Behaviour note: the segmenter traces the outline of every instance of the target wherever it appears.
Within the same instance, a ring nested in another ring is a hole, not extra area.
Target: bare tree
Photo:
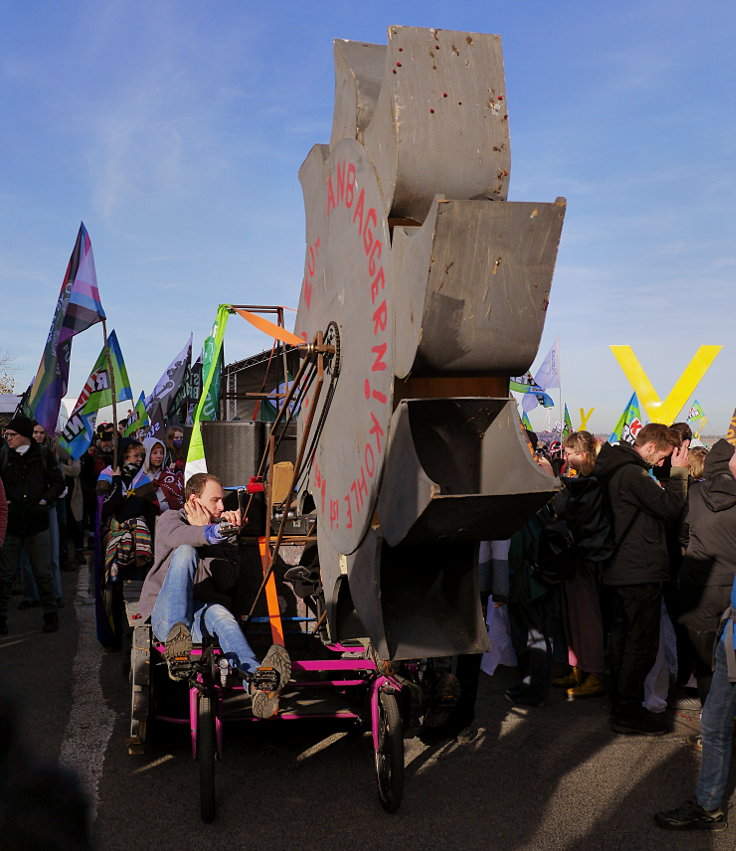
[[[16,356],[10,351],[3,349],[0,353],[0,393],[13,393],[15,386],[15,378],[11,373],[18,369],[15,365]]]

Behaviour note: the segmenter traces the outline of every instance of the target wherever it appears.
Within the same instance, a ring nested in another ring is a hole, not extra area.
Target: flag
[[[77,238],[63,281],[54,316],[40,365],[25,405],[26,414],[38,421],[51,435],[55,433],[61,402],[68,389],[69,366],[73,336],[83,331],[106,318],[99,296],[91,240],[82,222]]]
[[[163,434],[166,423],[162,405],[160,401],[156,401],[151,410],[149,416],[149,421],[147,429],[140,439],[144,439],[154,437],[161,439],[163,442]]]
[[[193,424],[194,414],[200,399],[202,390],[203,357],[204,353],[202,352],[192,367],[190,375],[190,394],[187,400],[186,424],[189,425]],[[219,377],[218,379],[218,387],[219,385]]]
[[[163,416],[167,417],[173,406],[178,390],[184,379],[186,371],[191,362],[192,340],[191,333],[189,341],[170,364],[155,386],[153,391],[146,401],[146,409],[151,415],[157,402],[161,404]]]
[[[124,437],[130,437],[133,433],[142,429],[148,425],[149,421],[148,414],[145,407],[145,393],[141,392],[140,396],[130,417],[127,425],[124,431]]]
[[[632,444],[639,431],[643,426],[642,417],[637,394],[634,392],[618,421],[609,439],[610,443],[622,442]]]
[[[543,405],[546,408],[553,407],[554,403],[551,397],[542,390],[532,377],[530,372],[524,376],[514,377],[510,379],[509,385],[511,391],[524,394],[524,398],[522,401],[522,408],[527,413],[539,404]]]
[[[556,339],[534,377],[535,383],[545,391],[551,388],[560,388],[560,368],[559,345],[559,339]]]
[[[526,412],[524,412],[521,417],[521,421],[524,428],[529,431],[533,431],[533,428]]]
[[[562,436],[563,440],[569,436],[574,431],[571,419],[566,402],[564,405],[564,419],[562,431]]]
[[[228,305],[219,305],[217,316],[210,335],[205,342],[204,347],[202,373],[202,392],[195,412],[185,471],[185,482],[194,473],[207,471],[201,428],[201,421],[214,419],[217,412],[217,391],[213,384],[219,385],[219,378],[222,362],[222,348],[225,330],[231,309]]]
[[[698,420],[704,417],[704,412],[700,404],[697,400],[694,400],[692,405],[688,412],[686,419],[689,424],[693,424]]]
[[[736,446],[736,410],[735,410],[728,427],[727,433],[725,438],[731,445]]]
[[[74,459],[78,459],[87,449],[93,440],[97,413],[101,408],[113,405],[113,383],[115,388],[115,402],[132,400],[132,394],[126,369],[115,331],[108,336],[107,342],[97,359],[78,399],[76,405],[59,437],[59,442]],[[112,367],[112,377],[109,371]]]

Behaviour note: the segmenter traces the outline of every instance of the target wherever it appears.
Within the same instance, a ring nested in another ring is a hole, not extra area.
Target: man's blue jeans
[[[701,728],[703,743],[702,760],[698,784],[696,790],[696,800],[705,809],[711,811],[720,808],[728,778],[732,749],[733,727],[736,714],[736,683],[729,682],[727,672],[726,652],[723,642],[718,641],[715,654],[716,664],[709,693],[702,713]]]
[[[203,603],[193,599],[193,585],[199,562],[199,557],[195,548],[188,546],[180,546],[175,551],[155,603],[151,617],[153,633],[159,640],[164,641],[173,625],[178,622],[185,623],[190,630],[194,643],[201,643],[204,636],[215,637],[223,652],[233,665],[249,673],[255,671],[259,664],[233,614],[224,605]]]

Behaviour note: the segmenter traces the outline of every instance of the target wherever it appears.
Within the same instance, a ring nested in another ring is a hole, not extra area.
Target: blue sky
[[[24,388],[35,374],[80,219],[92,237],[102,301],[125,356],[134,392],[149,390],[192,331],[197,352],[221,302],[297,305],[303,266],[304,216],[297,170],[314,142],[329,142],[333,95],[332,38],[385,43],[388,25],[402,24],[502,34],[512,149],[510,201],[549,201],[565,195],[568,209],[539,360],[559,335],[565,397],[576,425],[578,407],[596,408],[589,425],[599,432],[610,428],[632,393],[607,344],[631,344],[660,394],[665,395],[701,343],[725,346],[696,393],[715,433],[723,433],[736,403],[732,376],[731,303],[736,266],[732,201],[736,163],[736,63],[733,58],[736,5],[730,2],[687,3],[669,0],[604,3],[528,0],[501,3],[473,2],[236,2],[5,2],[0,1],[0,251],[0,349],[15,354],[17,387]],[[74,339],[69,396],[78,394],[102,343],[97,326]],[[225,340],[228,361],[268,346],[268,340],[234,318]]]

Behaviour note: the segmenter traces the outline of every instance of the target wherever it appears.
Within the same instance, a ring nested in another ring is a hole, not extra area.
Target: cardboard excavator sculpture
[[[302,437],[313,445],[307,487],[316,508],[319,564],[332,640],[369,636],[381,658],[393,659],[483,652],[488,644],[480,608],[475,553],[478,540],[510,538],[549,498],[557,484],[535,464],[521,429],[515,403],[509,396],[508,378],[529,370],[539,348],[565,209],[564,198],[550,203],[507,202],[510,167],[509,129],[500,36],[391,26],[387,46],[345,41],[335,41],[335,109],[330,145],[314,145],[299,171],[306,211],[306,261],[295,332],[307,342],[321,332],[332,349],[325,392],[304,398],[300,415]]]

